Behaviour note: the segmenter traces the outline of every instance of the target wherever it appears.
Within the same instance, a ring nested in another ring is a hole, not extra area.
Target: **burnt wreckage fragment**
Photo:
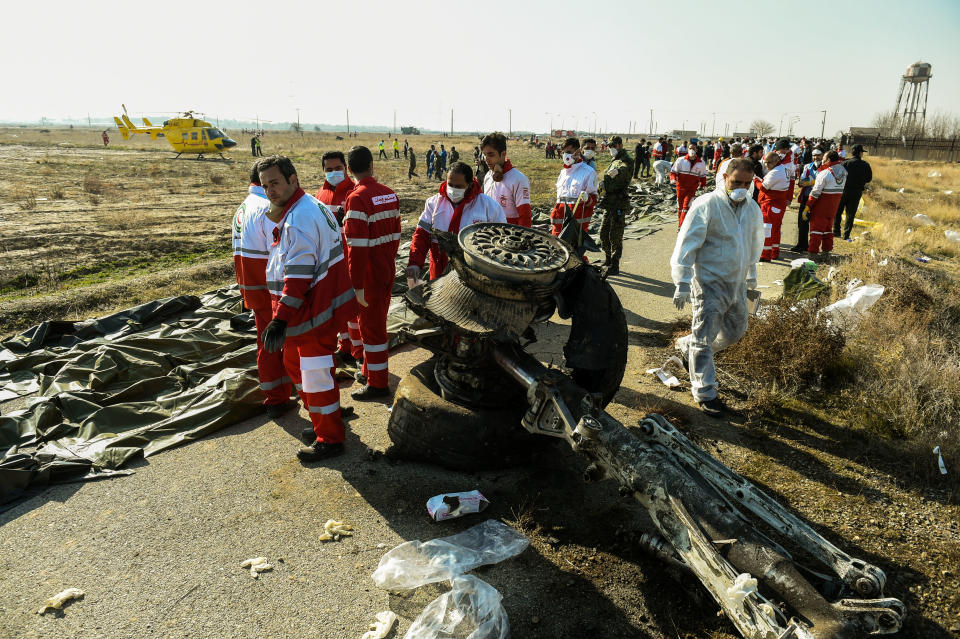
[[[416,367],[400,382],[388,429],[397,452],[458,468],[474,468],[512,461],[542,436],[561,439],[589,460],[586,480],[613,479],[647,509],[660,535],[645,535],[646,544],[665,560],[683,565],[697,576],[740,632],[750,639],[815,638],[850,638],[898,632],[906,609],[900,600],[882,597],[886,578],[882,570],[839,550],[805,522],[688,440],[660,415],[648,414],[637,429],[628,429],[603,410],[620,387],[627,359],[627,328],[622,308],[614,290],[565,243],[546,233],[509,224],[487,223],[468,226],[457,235],[443,234],[439,241],[451,260],[451,269],[440,278],[407,292],[410,308],[435,324],[432,328],[406,331],[405,338],[431,350],[436,356]],[[533,338],[531,325],[548,320],[554,312],[573,321],[564,353],[571,375],[545,366],[522,349],[521,340]]]

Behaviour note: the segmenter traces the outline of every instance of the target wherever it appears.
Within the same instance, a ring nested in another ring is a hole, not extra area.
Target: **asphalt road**
[[[663,566],[618,543],[620,532],[646,516],[636,505],[618,500],[613,484],[587,485],[580,480],[582,464],[572,453],[557,448],[529,467],[470,474],[446,471],[430,465],[394,461],[377,454],[390,446],[385,430],[390,411],[384,404],[356,404],[359,418],[348,423],[347,454],[324,465],[302,466],[294,457],[305,414],[289,414],[275,422],[262,417],[236,424],[210,437],[134,464],[135,474],[105,481],[55,486],[0,515],[0,637],[204,637],[360,637],[379,610],[393,609],[401,618],[397,638],[442,587],[424,588],[407,597],[378,590],[369,577],[383,554],[401,541],[451,535],[489,516],[520,522],[534,540],[521,556],[477,573],[500,591],[516,637],[628,636],[673,637],[688,631],[700,636],[731,630],[710,601],[697,598],[696,587],[665,579]],[[668,263],[676,232],[669,223],[652,236],[627,242],[621,275],[611,279],[624,304],[631,333],[630,359],[623,389],[609,412],[626,423],[641,416],[631,405],[650,381],[640,379],[647,339],[660,339],[676,319]],[[486,513],[437,525],[428,518],[424,502],[436,493],[480,489],[493,503]],[[540,341],[533,348],[543,360],[559,363],[561,324],[549,324],[539,329]],[[35,614],[46,598],[71,586],[87,593],[59,614]],[[391,386],[427,353],[409,348],[391,355]],[[317,540],[326,519],[344,520],[356,528],[355,536],[324,544]],[[760,267],[765,296],[780,294],[773,282],[787,274],[786,260]],[[255,580],[238,564],[253,556],[265,556],[275,567]],[[670,401],[695,411],[688,393],[673,393]],[[793,241],[796,231],[785,224],[785,242]],[[344,405],[352,402],[345,387]]]

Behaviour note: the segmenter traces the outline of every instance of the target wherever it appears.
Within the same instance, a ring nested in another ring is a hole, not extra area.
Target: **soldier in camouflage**
[[[604,277],[619,274],[619,262],[622,255],[622,242],[625,225],[625,216],[630,206],[628,191],[633,174],[633,161],[623,146],[622,137],[613,136],[608,147],[613,159],[603,178],[603,196],[598,205],[605,209],[600,231],[601,247],[605,255]]]

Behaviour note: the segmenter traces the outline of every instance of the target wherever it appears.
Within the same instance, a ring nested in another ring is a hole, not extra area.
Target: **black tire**
[[[435,357],[416,366],[403,378],[398,386],[388,425],[388,434],[393,444],[388,454],[399,458],[424,461],[455,470],[475,470],[504,467],[529,462],[533,453],[551,442],[549,437],[532,435],[523,429],[521,422],[527,404],[522,401],[500,407],[471,409],[450,402],[441,397],[434,376]]]

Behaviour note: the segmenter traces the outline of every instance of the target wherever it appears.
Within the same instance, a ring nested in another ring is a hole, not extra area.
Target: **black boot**
[[[300,448],[297,453],[298,459],[303,462],[314,462],[340,455],[344,453],[344,443],[338,443],[333,444],[320,442],[315,440],[312,444]]]
[[[310,427],[304,428],[301,433],[301,440],[306,444],[312,444],[316,439],[315,429],[311,426]],[[357,417],[353,407],[341,407],[340,411],[341,419],[345,421]]]
[[[390,391],[388,387],[375,387],[368,384],[361,389],[353,392],[351,396],[354,400],[361,401],[367,401],[380,399],[385,397],[389,397]]]
[[[266,415],[272,419],[275,419],[281,416],[295,407],[298,404],[294,401],[289,400],[278,404],[270,404],[266,405]]]
[[[608,266],[606,266],[603,273],[603,277],[606,278],[613,275],[617,275],[620,273],[619,264],[619,260],[615,260],[611,262],[610,261]]]
[[[714,418],[719,418],[723,416],[724,411],[724,407],[718,396],[712,399],[698,403],[702,411],[706,416]]]

